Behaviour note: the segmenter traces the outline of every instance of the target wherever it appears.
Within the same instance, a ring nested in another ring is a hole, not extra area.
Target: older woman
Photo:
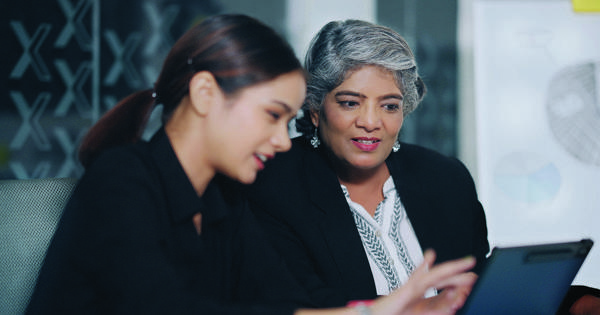
[[[305,65],[309,76],[302,118],[297,119],[297,127],[305,136],[294,139],[291,151],[279,155],[259,177],[250,194],[252,207],[297,276],[321,306],[343,305],[354,299],[368,299],[387,294],[404,283],[417,265],[423,260],[423,249],[434,248],[440,261],[471,255],[482,261],[489,250],[484,213],[476,194],[474,184],[467,170],[458,160],[449,158],[424,148],[399,142],[398,135],[405,117],[416,108],[425,94],[426,88],[418,73],[414,56],[404,39],[391,29],[358,20],[349,20],[326,24],[313,40],[307,54]],[[287,187],[284,193],[277,192],[281,186]]]
[[[296,276],[319,306],[341,306],[353,300],[364,300],[387,294],[404,284],[417,266],[423,261],[423,250],[431,248],[437,252],[440,262],[470,255],[476,257],[479,269],[489,249],[485,216],[471,176],[460,161],[418,146],[399,142],[398,137],[404,120],[419,104],[426,92],[426,88],[418,73],[414,55],[404,39],[396,32],[386,27],[356,20],[329,22],[315,36],[307,53],[305,64],[308,74],[307,95],[303,108],[303,116],[297,120],[297,128],[305,136],[294,139],[292,149],[276,158],[250,189],[251,207]]]

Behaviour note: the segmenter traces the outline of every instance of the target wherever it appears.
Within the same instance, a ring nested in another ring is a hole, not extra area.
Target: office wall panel
[[[0,33],[3,39],[3,56],[0,63],[0,178],[78,177],[83,171],[76,158],[77,146],[86,130],[107,110],[121,98],[136,90],[150,88],[158,73],[162,60],[173,43],[187,28],[207,15],[215,13],[222,9],[219,3],[211,1],[185,1],[137,0],[133,1],[99,0],[52,0],[44,1],[25,0],[21,1],[3,1],[0,5]]]

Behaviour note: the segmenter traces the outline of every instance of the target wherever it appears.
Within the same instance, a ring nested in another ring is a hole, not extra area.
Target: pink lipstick
[[[381,142],[379,138],[373,138],[362,137],[358,138],[354,138],[352,139],[352,143],[359,149],[363,151],[369,152],[373,151],[377,149]]]

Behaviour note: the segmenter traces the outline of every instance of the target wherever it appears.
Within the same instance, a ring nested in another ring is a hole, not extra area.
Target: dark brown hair
[[[103,116],[88,132],[81,144],[79,151],[79,160],[86,168],[103,150],[123,144],[133,143],[139,140],[149,116],[155,104],[163,104],[162,120],[164,124],[189,91],[189,83],[194,74],[200,71],[208,71],[212,73],[224,93],[229,96],[246,87],[271,80],[283,74],[302,69],[301,65],[288,43],[272,29],[256,19],[243,15],[227,14],[209,17],[185,33],[174,45],[165,60],[160,74],[153,89],[139,91],[125,98]]]

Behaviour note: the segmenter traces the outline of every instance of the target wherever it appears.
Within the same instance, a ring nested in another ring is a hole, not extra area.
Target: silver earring
[[[398,152],[400,148],[400,142],[399,144],[398,140],[396,140],[393,145],[392,147],[392,151],[394,152]]]
[[[310,142],[314,149],[318,148],[320,144],[320,139],[319,141],[318,135],[317,128],[315,128],[313,137],[311,138]]]

